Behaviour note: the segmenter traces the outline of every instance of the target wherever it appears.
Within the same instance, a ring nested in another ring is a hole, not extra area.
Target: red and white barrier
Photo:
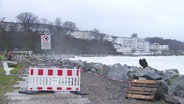
[[[70,69],[52,68],[38,68],[34,67],[36,68],[30,68],[29,71],[29,85],[28,90],[37,91],[70,91],[80,91],[80,70],[78,69]]]

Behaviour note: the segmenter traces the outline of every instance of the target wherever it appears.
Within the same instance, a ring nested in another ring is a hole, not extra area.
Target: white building
[[[131,54],[132,53],[132,49],[129,47],[124,47],[120,45],[116,44],[113,45],[114,47],[117,51],[118,52],[125,54]]]
[[[151,54],[162,54],[162,51],[168,51],[169,50],[169,46],[167,45],[161,45],[158,43],[154,43],[150,45],[150,48]]]
[[[118,46],[114,47],[119,51],[117,52],[122,52],[124,55],[124,53],[129,54],[127,53],[131,54],[135,54],[133,53],[139,54],[143,54],[141,53],[148,54],[149,54],[150,50],[149,52],[149,42],[144,40],[145,39],[141,39],[136,37],[120,37],[116,39],[115,44],[120,45],[117,47]],[[121,47],[123,48],[120,48]]]
[[[76,38],[83,39],[87,39],[92,40],[90,39],[95,39],[95,38],[91,33],[90,31],[75,31],[71,33],[71,37],[72,36]]]

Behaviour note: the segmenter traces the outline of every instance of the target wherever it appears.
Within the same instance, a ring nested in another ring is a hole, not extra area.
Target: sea
[[[112,65],[118,63],[120,63],[122,65],[135,66],[140,67],[139,60],[145,58],[148,64],[148,66],[152,66],[151,67],[156,69],[162,71],[169,69],[177,69],[179,72],[179,74],[184,74],[184,56],[111,56],[95,57],[86,57],[76,56],[73,58],[68,58],[71,60],[80,60],[90,62],[103,63],[101,64]]]

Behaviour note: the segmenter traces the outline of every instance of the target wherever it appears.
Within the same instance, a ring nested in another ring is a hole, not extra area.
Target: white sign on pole
[[[46,50],[51,49],[51,39],[50,35],[41,35],[41,49],[44,50],[45,49]]]

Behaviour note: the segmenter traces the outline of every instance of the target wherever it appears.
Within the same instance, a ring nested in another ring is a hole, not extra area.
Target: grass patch
[[[2,66],[0,66],[0,98],[5,98],[6,98],[5,95],[7,92],[10,92],[14,90],[13,85],[17,83],[16,82],[21,80],[23,80],[15,75],[23,68],[23,65],[22,64],[18,64],[14,69],[10,71],[11,75],[5,75],[4,76],[5,72]],[[4,102],[7,100],[5,99],[4,99],[3,103]]]
[[[20,70],[21,69],[23,68],[23,64],[18,64],[14,69],[9,72],[12,74],[17,74]]]
[[[3,60],[7,59],[6,58],[5,55],[0,55],[0,59]]]
[[[2,66],[0,66],[0,75],[6,74],[5,73],[5,72]]]

